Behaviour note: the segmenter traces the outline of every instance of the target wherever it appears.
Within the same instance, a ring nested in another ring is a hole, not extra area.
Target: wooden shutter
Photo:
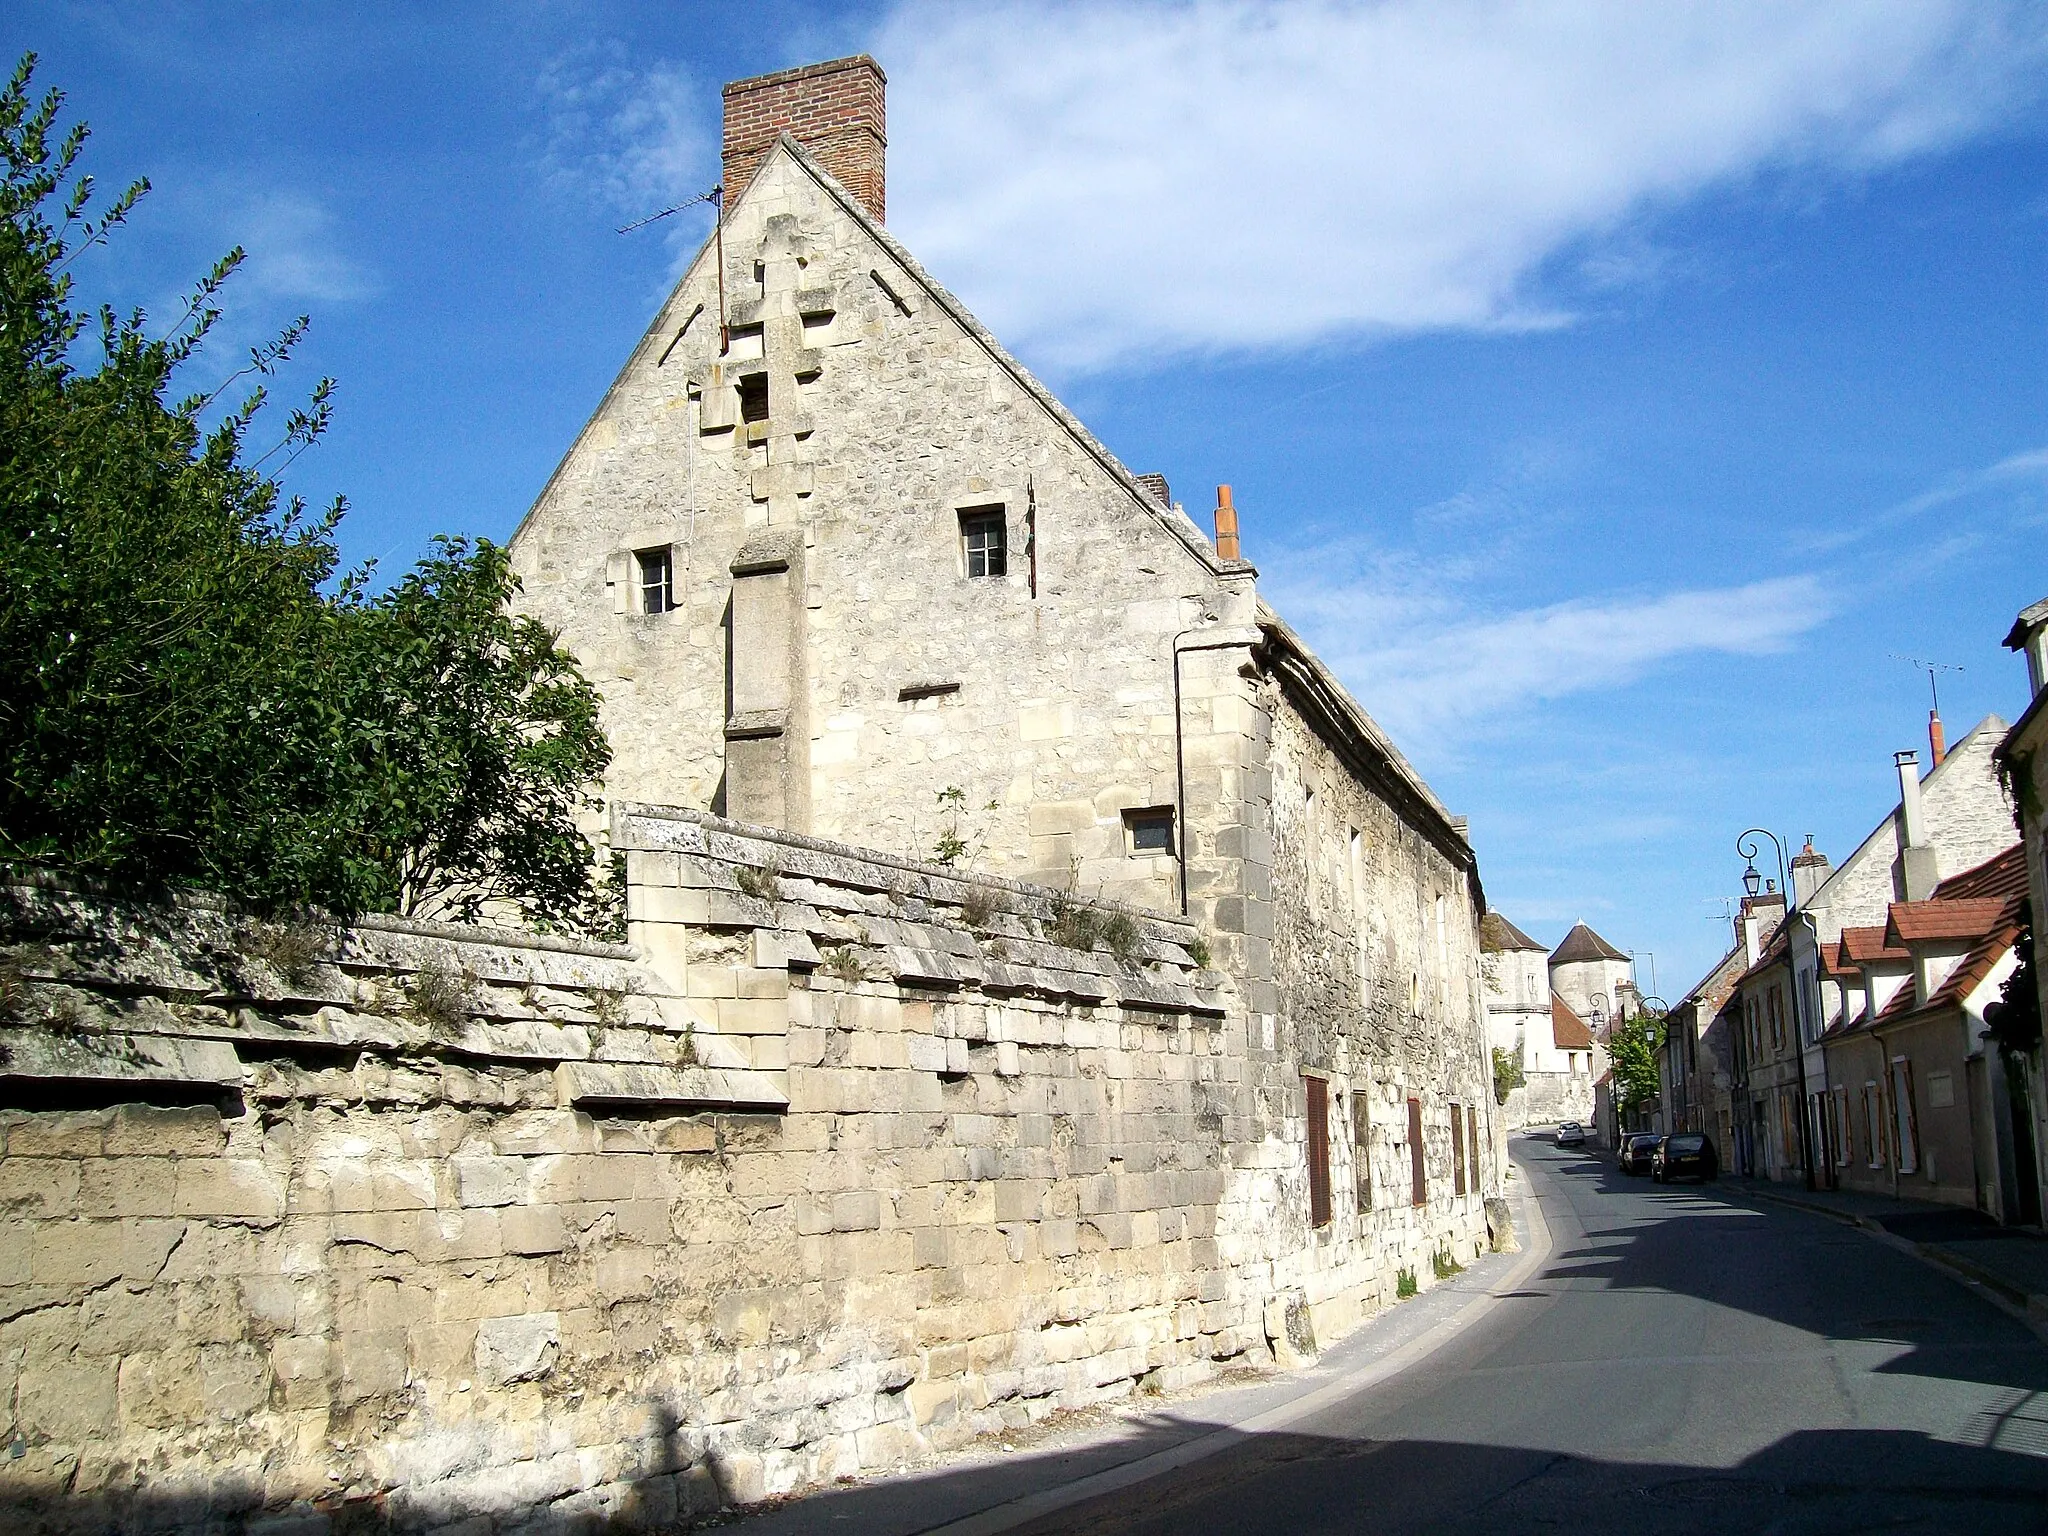
[[[1354,1169],[1356,1177],[1356,1209],[1360,1212],[1370,1211],[1372,1204],[1370,1149],[1370,1096],[1354,1087],[1352,1094],[1352,1117]]]
[[[1454,1100],[1450,1105],[1450,1121],[1452,1152],[1454,1195],[1463,1196],[1466,1192],[1467,1183],[1466,1170],[1466,1150],[1460,1105]]]
[[[1423,1137],[1422,1107],[1419,1099],[1410,1097],[1407,1102],[1408,1116],[1408,1133],[1411,1155],[1412,1177],[1412,1205],[1421,1206],[1427,1202],[1426,1175],[1426,1155]]]
[[[1305,1078],[1307,1109],[1307,1147],[1312,1225],[1319,1227],[1329,1224],[1331,1217],[1331,1192],[1330,1188],[1328,1086],[1326,1079],[1310,1076]]]
[[[1481,1164],[1477,1134],[1476,1107],[1468,1105],[1466,1109],[1466,1128],[1470,1185],[1474,1193],[1482,1193]]]

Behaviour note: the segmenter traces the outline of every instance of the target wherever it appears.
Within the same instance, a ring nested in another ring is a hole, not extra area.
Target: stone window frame
[[[639,560],[642,555],[667,550],[669,558],[669,584],[670,606],[665,613],[678,612],[684,605],[683,594],[687,585],[687,545],[674,525],[651,524],[619,533],[605,560],[604,575],[615,615],[633,618],[660,618],[664,613],[648,613],[644,603]]]

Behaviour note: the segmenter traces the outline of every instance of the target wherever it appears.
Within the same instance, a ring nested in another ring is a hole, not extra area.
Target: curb
[[[1918,1242],[1893,1234],[1876,1219],[1780,1193],[1744,1187],[1742,1196],[1820,1216],[1858,1228],[1902,1252],[1912,1255],[1987,1293],[1987,1298],[2048,1341],[2048,1294],[2031,1292],[1955,1253],[1952,1249],[1935,1242]]]

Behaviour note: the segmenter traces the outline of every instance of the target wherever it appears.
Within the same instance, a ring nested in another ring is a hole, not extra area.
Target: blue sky
[[[1578,917],[1655,963],[1657,989],[1675,999],[1720,952],[1719,899],[1736,891],[1735,834],[1758,822],[1842,857],[1889,806],[1890,752],[1924,744],[1927,681],[1894,655],[1940,659],[1949,732],[2023,707],[2023,668],[1998,645],[2016,609],[2048,593],[2048,25],[2038,7],[1989,4],[1103,4],[1078,8],[977,5],[15,6],[0,31],[96,130],[89,162],[105,188],[146,173],[156,189],[114,247],[79,265],[85,293],[169,315],[186,283],[230,244],[247,246],[218,362],[304,311],[314,326],[284,392],[339,379],[337,426],[291,473],[310,500],[346,493],[345,552],[400,568],[439,530],[508,536],[706,228],[698,213],[622,238],[613,228],[717,180],[718,87],[724,80],[866,48],[890,74],[890,224],[1134,469],[1164,472],[1198,520],[1228,480],[1267,593],[1301,626],[1472,828],[1491,902],[1550,942]]]

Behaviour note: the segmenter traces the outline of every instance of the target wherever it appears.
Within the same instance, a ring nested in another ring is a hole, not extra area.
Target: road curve
[[[1467,1330],[1399,1376],[1194,1466],[1021,1527],[1030,1533],[1206,1533],[1620,1531],[1630,1532],[2048,1531],[2048,1349],[2027,1329],[1946,1276],[1855,1230],[1807,1213],[1747,1204],[1725,1186],[1665,1188],[1622,1176],[1598,1156],[1523,1137],[1514,1148],[1552,1229],[1548,1261]]]

